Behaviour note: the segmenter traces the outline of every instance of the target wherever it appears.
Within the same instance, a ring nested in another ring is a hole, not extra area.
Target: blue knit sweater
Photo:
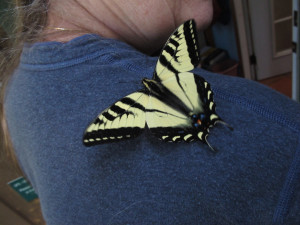
[[[83,132],[92,120],[103,110],[119,99],[141,88],[141,81],[143,77],[151,78],[157,59],[146,56],[122,42],[101,38],[95,35],[85,35],[67,43],[49,42],[25,46],[18,69],[16,70],[7,90],[5,106],[9,130],[20,165],[39,196],[44,217],[48,225],[105,224],[168,224],[172,225],[193,224],[221,225],[236,224],[250,225],[257,224],[300,224],[300,105],[272,90],[252,81],[215,74],[199,69],[193,71],[209,81],[213,90],[218,115],[234,128],[233,132],[219,124],[212,129],[208,140],[219,152],[213,154],[206,145],[200,142],[175,144],[160,142],[147,131],[135,139],[87,148],[82,145]]]

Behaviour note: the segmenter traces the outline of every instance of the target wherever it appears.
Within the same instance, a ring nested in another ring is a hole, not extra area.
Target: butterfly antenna
[[[218,151],[216,150],[211,146],[207,140],[207,137],[208,135],[205,136],[205,141],[206,143],[213,152],[215,153]]]
[[[218,123],[219,123],[224,125],[232,131],[233,129],[229,124],[220,119],[216,121],[215,124]]]

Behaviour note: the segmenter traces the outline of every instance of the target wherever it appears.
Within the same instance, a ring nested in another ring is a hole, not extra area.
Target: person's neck
[[[47,25],[44,30],[43,41],[52,41],[67,42],[75,38],[84,34],[91,33],[97,34],[103,37],[115,39],[125,42],[139,50],[145,53],[150,54],[157,50],[163,44],[165,40],[158,36],[152,35],[152,31],[147,23],[141,23],[139,19],[141,15],[128,15],[128,13],[133,13],[124,6],[120,8],[120,6],[112,1],[111,4],[105,4],[102,0],[100,5],[94,2],[93,8],[88,2],[82,2],[76,1],[75,5],[73,5],[68,2],[57,1],[56,4],[52,5],[48,13],[48,20]],[[149,30],[151,30],[151,36],[149,36]],[[66,11],[63,9],[69,9]]]

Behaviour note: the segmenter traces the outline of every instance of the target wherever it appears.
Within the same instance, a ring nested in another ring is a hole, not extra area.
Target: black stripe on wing
[[[120,140],[128,139],[133,138],[137,136],[144,130],[145,126],[145,102],[144,98],[148,99],[148,97],[144,91],[139,91],[131,94],[123,98],[102,112],[89,126],[86,131],[84,135],[83,140],[84,145],[88,146],[92,146],[98,144],[113,142]]]
[[[165,80],[168,76],[182,72],[186,72],[191,70],[197,66],[200,62],[200,52],[197,33],[196,25],[194,20],[190,20],[178,27],[178,28],[170,37],[163,49],[159,57],[154,74],[153,79],[158,81]],[[170,73],[172,74],[165,74]]]
[[[88,146],[93,146],[99,144],[109,143],[127,139],[129,139],[137,137],[144,129],[137,127],[127,127],[127,128],[107,129],[90,132],[85,134],[84,136],[84,140],[83,142],[85,146],[90,147]]]
[[[196,25],[194,20],[191,20],[191,23],[188,25],[191,27],[185,26],[184,27],[184,33],[186,41],[188,47],[188,51],[191,62],[194,66],[195,67],[199,65],[201,59],[200,56],[200,49],[198,39],[198,37]],[[187,72],[186,70],[185,72]]]

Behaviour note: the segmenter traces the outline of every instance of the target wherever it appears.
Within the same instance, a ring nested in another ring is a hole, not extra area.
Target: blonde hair
[[[9,16],[6,20],[15,21],[11,25],[11,32],[5,40],[5,46],[0,52],[0,80],[2,83],[0,99],[0,153],[5,153],[15,162],[16,162],[11,141],[9,135],[5,115],[4,105],[5,91],[6,86],[16,67],[18,66],[24,43],[31,43],[37,41],[47,22],[47,13],[49,6],[49,0],[11,0],[11,3],[14,4],[14,8],[6,11]],[[4,40],[0,40],[2,43]]]

